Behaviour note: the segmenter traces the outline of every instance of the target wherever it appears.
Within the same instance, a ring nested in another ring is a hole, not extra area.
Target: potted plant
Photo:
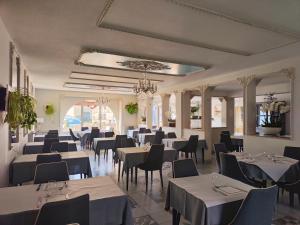
[[[198,106],[192,106],[191,109],[191,118],[194,119],[199,119],[199,116],[198,115],[194,115],[199,111],[200,107]]]
[[[22,128],[26,128],[30,130],[35,123],[36,125],[37,119],[37,115],[35,111],[35,101],[33,97],[25,95],[22,95],[20,91],[13,91],[8,93],[8,101],[7,114],[5,120],[5,122],[9,123],[10,127],[14,130],[21,126]]]
[[[136,114],[138,111],[138,103],[130,103],[126,105],[125,104],[125,108],[130,115]]]
[[[55,109],[53,105],[54,104],[47,104],[44,109],[45,114],[49,116],[53,115],[55,113]]]
[[[290,111],[290,106],[284,101],[280,101],[272,100],[272,101],[262,104],[261,108],[266,114],[265,120],[264,120],[262,125],[259,129],[260,135],[279,135],[281,131],[283,123],[285,118],[285,114]]]

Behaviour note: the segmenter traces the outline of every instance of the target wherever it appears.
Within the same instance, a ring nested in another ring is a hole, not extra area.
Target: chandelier
[[[100,96],[102,97],[98,97],[97,100],[96,100],[99,105],[105,105],[109,103],[110,101],[111,100],[107,97]]]
[[[139,80],[138,84],[134,86],[133,91],[138,95],[143,93],[146,94],[151,95],[157,92],[157,85],[151,82],[146,76],[146,71],[144,74],[144,78]]]

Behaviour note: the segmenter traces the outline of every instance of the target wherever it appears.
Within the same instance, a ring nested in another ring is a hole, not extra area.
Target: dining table
[[[34,154],[43,153],[43,150],[44,142],[29,142],[25,144],[23,148],[23,154]],[[76,143],[72,140],[67,140],[69,141],[61,141],[63,142],[67,142],[68,144],[68,151],[77,151],[77,147]]]
[[[10,182],[14,185],[21,184],[25,182],[32,181],[34,178],[36,162],[37,155],[43,155],[56,154],[54,153],[44,153],[40,154],[33,154],[19,155],[12,161],[10,171]],[[91,177],[92,175],[88,153],[84,151],[78,151],[76,152],[60,152],[62,160],[66,162],[68,166],[68,170],[70,175],[83,174],[88,177]]]
[[[168,148],[173,148],[177,150],[181,149],[187,145],[188,141],[188,139],[186,138],[164,138],[163,140],[162,138],[162,143]],[[207,149],[207,145],[205,139],[199,139],[198,141],[198,145],[197,149],[199,149],[201,150],[202,158],[202,163],[206,162],[205,161],[204,159],[205,149]]]
[[[300,162],[297,160],[277,154],[271,153],[264,153],[252,154],[248,152],[231,152],[230,154],[234,155],[236,158],[245,174],[249,177],[265,181],[270,180],[274,182],[293,182],[295,177],[300,173]]]
[[[70,134],[62,133],[61,133],[58,135],[59,141],[63,141],[72,140],[72,138]],[[36,142],[44,142],[45,136],[45,134],[35,134],[33,139],[35,143]]]
[[[128,190],[129,173],[129,169],[132,169],[145,162],[145,160],[148,154],[150,149],[148,145],[143,147],[133,147],[121,148],[117,148],[118,162],[118,181],[120,180],[121,166],[121,162],[123,162],[123,169],[126,173],[126,190]],[[171,148],[166,148],[165,147],[164,152],[163,162],[172,162],[177,159],[177,152],[175,149]]]
[[[253,187],[249,185],[222,175],[217,173],[212,173],[210,174],[205,174],[197,176],[178,178],[170,178],[167,193],[165,208],[167,210],[172,209],[173,219],[173,225],[178,225],[180,221],[180,216],[182,216],[189,221],[191,225],[206,225],[229,224],[236,214],[242,202]]]
[[[40,209],[45,203],[65,200],[74,198],[82,195],[89,194],[90,202],[90,211],[89,216],[91,225],[132,225],[133,221],[130,203],[128,197],[109,176],[101,176],[92,178],[77,180],[71,180],[64,182],[52,182],[39,185],[35,184],[11,187],[0,188],[0,216],[0,225],[34,225],[37,216]]]

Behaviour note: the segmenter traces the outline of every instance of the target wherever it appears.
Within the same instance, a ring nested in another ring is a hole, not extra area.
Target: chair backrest
[[[225,131],[221,131],[221,134],[228,135],[230,136],[230,131],[226,130]]]
[[[87,127],[81,127],[81,131],[84,131],[90,129]]]
[[[197,135],[191,135],[189,138],[189,140],[186,147],[186,151],[189,152],[195,152],[197,151],[198,141],[199,136]]]
[[[165,136],[165,133],[162,131],[156,131],[154,139],[154,143],[152,144],[162,144],[162,140]]]
[[[226,153],[228,152],[225,144],[224,143],[220,143],[218,144],[214,144],[214,149],[215,151],[217,164],[219,169],[219,172],[221,172],[220,159],[220,152]]]
[[[146,128],[145,133],[151,133],[151,129],[147,129]]]
[[[110,131],[112,132],[105,132],[105,135],[103,136],[108,137],[113,137],[114,136],[114,132]]]
[[[75,136],[71,128],[69,128],[69,132],[71,137],[73,141],[77,141],[79,138]]]
[[[173,178],[187,177],[192,176],[198,176],[199,174],[197,170],[196,166],[193,160],[194,159],[185,159],[181,160],[175,160],[173,163]]]
[[[271,186],[273,187],[258,189],[252,189],[248,194],[237,213],[237,214],[233,220],[230,225],[261,225],[272,224],[272,218],[274,210],[276,204],[277,194],[278,189],[277,186]]]
[[[139,133],[145,133],[146,128],[139,128]]]
[[[234,155],[228,154],[221,152],[219,154],[220,158],[221,174],[240,181],[245,183],[249,183],[249,180],[247,179],[242,171],[236,158]]]
[[[97,127],[93,127],[90,129],[94,130],[95,129],[100,129]]]
[[[127,135],[116,135],[115,148],[115,149],[118,148],[122,148],[127,147]]]
[[[58,138],[58,134],[50,133],[51,134],[46,134],[45,137],[45,139],[54,138]]]
[[[55,143],[59,142],[59,139],[57,138],[46,138],[44,139],[43,152],[46,153],[50,153],[51,147],[53,143]]]
[[[158,131],[163,131],[162,128],[163,127],[159,127]]]
[[[61,225],[72,224],[76,223],[82,225],[89,225],[89,196],[90,195],[86,194],[78,197],[66,200],[60,201],[50,202],[43,205],[39,212],[36,220],[35,225]]]
[[[55,142],[57,143],[52,143],[50,151],[53,152],[55,151],[60,152],[68,152],[69,150],[69,146],[68,142]]]
[[[177,138],[176,133],[174,132],[170,132],[167,134],[167,138]]]
[[[153,144],[151,147],[149,152],[144,163],[146,169],[147,168],[149,170],[156,170],[161,169],[163,162],[164,149],[164,145],[163,144],[157,145],[158,144]]]
[[[131,138],[127,138],[126,147],[136,147],[136,146],[133,139]]]
[[[66,162],[64,161],[60,161],[62,162],[43,163],[36,166],[34,179],[34,183],[36,184],[45,183],[53,181],[64,181],[69,180],[68,168]]]
[[[300,147],[298,147],[286,146],[284,150],[284,156],[298,160],[300,160]]]
[[[90,142],[92,142],[94,138],[99,138],[100,136],[100,130],[97,128],[93,128],[95,129],[92,129],[90,137]]]
[[[230,135],[225,133],[223,134],[222,132],[220,135],[220,143],[224,143],[225,144],[228,151],[234,151],[234,149]]]
[[[38,154],[36,160],[36,165],[38,165],[44,163],[60,162],[62,159],[61,160],[61,155],[59,154]]]
[[[58,136],[58,130],[50,130],[49,129],[48,134],[57,134]]]

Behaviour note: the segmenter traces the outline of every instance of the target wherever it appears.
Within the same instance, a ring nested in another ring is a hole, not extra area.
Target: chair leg
[[[133,167],[129,170],[131,170],[131,182],[133,182],[133,172],[134,168]]]
[[[163,189],[163,182],[162,169],[160,169],[159,172],[160,174],[161,186]]]
[[[202,148],[202,164],[206,163],[205,162],[205,150],[206,149]]]
[[[145,170],[145,174],[146,186],[146,193],[148,190],[148,172],[149,171]]]
[[[291,207],[294,207],[294,193],[290,191],[289,194],[289,202]]]
[[[151,171],[151,186],[153,183],[153,171]]]
[[[195,151],[194,154],[196,163],[197,165],[197,155]]]
[[[175,225],[179,225],[180,221],[180,215],[181,217],[180,213],[178,213],[176,209],[173,208],[172,211],[173,219],[173,223],[171,224]]]
[[[137,179],[138,173],[138,169],[139,168],[135,167],[135,184],[137,184]]]

